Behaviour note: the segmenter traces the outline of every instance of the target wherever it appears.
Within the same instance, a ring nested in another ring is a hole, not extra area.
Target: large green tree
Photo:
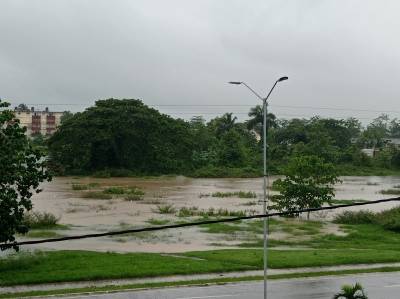
[[[5,244],[13,244],[15,241],[15,233],[26,233],[28,229],[23,222],[24,213],[32,209],[32,205],[31,198],[34,193],[40,193],[39,184],[45,180],[50,180],[51,178],[46,168],[44,154],[30,143],[25,135],[25,128],[21,127],[13,112],[7,108],[10,104],[0,101],[0,242],[3,246],[0,245],[1,249],[7,248]],[[19,249],[14,244],[14,249]]]
[[[281,211],[293,211],[301,209],[321,207],[325,203],[330,203],[334,196],[334,189],[333,185],[339,181],[335,168],[333,164],[324,162],[324,160],[316,156],[301,156],[292,158],[283,170],[285,178],[274,181],[274,187],[281,193],[270,198],[273,203],[272,208]]]
[[[157,111],[145,105],[139,100],[126,99],[122,100],[110,99],[97,101],[94,107],[90,107],[83,112],[75,114],[64,122],[59,129],[49,140],[49,149],[52,162],[61,164],[65,169],[67,173],[78,172],[90,172],[107,169],[127,169],[139,174],[157,174],[183,172],[192,167],[191,160],[193,149],[193,140],[189,123],[179,119],[174,119]]]

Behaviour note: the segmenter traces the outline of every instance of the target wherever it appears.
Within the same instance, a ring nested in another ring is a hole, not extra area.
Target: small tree
[[[338,293],[333,296],[333,299],[341,299],[339,298],[348,299],[368,299],[368,298],[364,291],[363,287],[358,283],[357,282],[354,286],[350,285],[343,285],[341,289],[341,292]]]
[[[42,191],[38,188],[40,182],[51,179],[51,178],[45,167],[45,160],[41,151],[30,143],[25,135],[25,128],[19,127],[19,121],[15,119],[14,114],[11,110],[6,109],[10,104],[0,101],[0,249],[4,250],[8,247],[3,244],[15,243],[15,233],[25,233],[29,230],[23,223],[23,217],[24,213],[32,208],[32,204],[30,199],[33,194]],[[18,246],[13,246],[14,250],[18,250]]]
[[[326,163],[320,158],[316,156],[301,156],[291,158],[286,167],[282,170],[285,177],[274,182],[274,188],[280,191],[280,195],[275,195],[270,198],[273,203],[272,208],[281,211],[292,211],[300,209],[321,207],[325,203],[330,203],[334,196],[334,184],[339,181],[335,168],[332,163]]]

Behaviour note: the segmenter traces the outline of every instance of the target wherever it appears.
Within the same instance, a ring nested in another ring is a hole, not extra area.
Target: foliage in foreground
[[[357,283],[353,286],[354,285],[343,285],[341,289],[341,292],[338,293],[333,296],[333,299],[368,299],[368,298],[361,284]]]
[[[19,121],[15,119],[13,111],[6,109],[10,104],[0,101],[0,243],[11,244],[15,242],[15,234],[19,233],[23,234],[28,232],[28,228],[24,223],[24,213],[32,209],[31,197],[35,193],[40,193],[39,184],[44,181],[51,179],[50,175],[46,169],[46,163],[43,152],[31,144],[25,135],[26,128],[20,127]],[[5,249],[1,244],[0,249]],[[12,247],[17,250],[17,246]]]

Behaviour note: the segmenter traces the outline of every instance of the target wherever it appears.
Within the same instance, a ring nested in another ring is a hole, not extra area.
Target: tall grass
[[[176,208],[171,204],[166,204],[164,205],[158,205],[157,208],[157,212],[161,214],[174,214],[176,212]]]
[[[131,201],[135,201],[142,200],[145,193],[137,187],[123,188],[125,187],[112,186],[114,187],[109,187],[103,190],[103,193],[107,194],[116,195],[121,195],[126,194],[125,199],[126,200]]]
[[[400,207],[397,207],[377,213],[374,213],[370,211],[363,210],[354,212],[352,211],[345,211],[335,217],[334,222],[342,224],[375,224],[381,226],[385,229],[397,232],[400,232]]]
[[[371,224],[375,222],[375,215],[373,212],[366,210],[362,210],[358,211],[344,211],[341,213],[335,216],[334,221],[335,223],[344,224]]]
[[[380,193],[383,194],[396,195],[400,195],[400,189],[387,189],[385,190],[381,190]]]
[[[240,191],[236,192],[216,192],[212,193],[212,197],[217,197],[221,198],[230,197],[249,198],[256,198],[257,196],[255,192],[247,191]]]
[[[88,189],[88,186],[83,184],[73,184],[72,187],[72,189],[77,191],[86,190]]]
[[[36,229],[51,228],[57,226],[59,219],[59,217],[58,217],[53,214],[45,212],[41,212],[35,211],[36,212],[31,212],[27,213],[24,215],[23,224],[32,229]]]
[[[120,195],[125,193],[125,192],[124,188],[120,187],[109,187],[105,189],[104,188],[103,193],[107,194]]]
[[[85,184],[72,184],[72,189],[77,191],[81,191],[90,189],[100,186],[100,184],[95,182],[91,182],[93,183]]]
[[[197,207],[183,207],[179,209],[178,214],[177,212],[178,217],[191,217],[195,216],[208,217],[229,217],[227,216],[236,217],[244,216],[246,215],[246,211],[234,211],[226,209],[220,208],[221,209],[210,208],[207,210],[201,209],[201,210]],[[248,211],[249,213],[253,213],[253,211]]]

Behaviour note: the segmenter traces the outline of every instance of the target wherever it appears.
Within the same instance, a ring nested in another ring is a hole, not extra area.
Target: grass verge
[[[175,275],[184,275],[253,270],[259,270],[263,268],[263,251],[259,249],[220,250],[184,253],[171,256],[152,253],[130,253],[126,254],[83,251],[53,251],[31,255],[25,254],[0,259],[0,286],[6,286],[26,284],[55,283],[59,282],[101,280],[106,279],[135,278],[155,277]],[[292,268],[343,265],[381,263],[399,262],[400,258],[397,250],[359,250],[344,248],[345,249],[293,250],[269,250],[269,268]]]

